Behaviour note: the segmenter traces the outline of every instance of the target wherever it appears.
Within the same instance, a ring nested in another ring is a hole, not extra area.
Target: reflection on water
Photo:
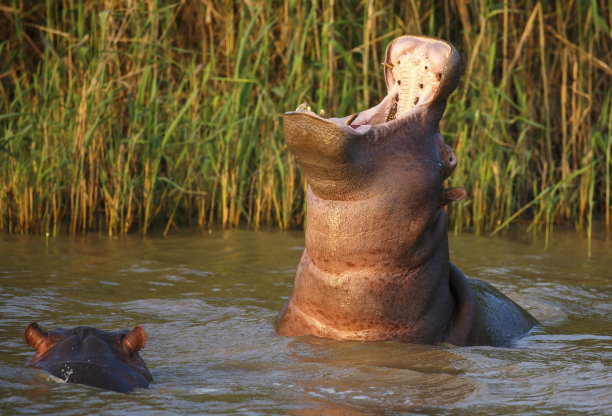
[[[311,337],[292,339],[275,336],[272,323],[290,291],[303,245],[303,233],[218,231],[203,235],[111,238],[95,236],[53,238],[0,236],[0,414],[300,414],[382,414],[389,413],[436,414],[611,414],[612,406],[612,244],[594,240],[592,259],[586,259],[586,244],[574,234],[555,233],[552,247],[545,249],[537,242],[460,235],[450,238],[451,258],[467,275],[488,281],[525,307],[543,323],[515,343],[515,348],[424,346],[385,342],[339,342]],[[151,388],[126,395],[53,381],[43,373],[23,367],[33,352],[22,340],[23,328],[34,320],[47,329],[87,325],[110,331],[143,324],[149,340],[142,354],[155,379]]]

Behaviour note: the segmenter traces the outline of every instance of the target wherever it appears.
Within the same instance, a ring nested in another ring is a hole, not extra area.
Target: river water
[[[593,240],[592,258],[587,258],[586,242],[574,232],[555,232],[549,247],[517,231],[513,237],[450,236],[451,260],[468,275],[490,282],[537,317],[542,324],[514,343],[513,348],[424,346],[387,342],[340,342],[310,337],[294,339],[275,336],[273,321],[290,292],[296,267],[303,249],[303,232],[220,231],[208,233],[144,238],[137,236],[114,238],[96,235],[48,238],[0,235],[0,414],[125,415],[188,414],[308,415],[411,414],[471,414],[494,415],[521,414],[612,414],[612,244],[600,236]],[[148,333],[147,345],[141,353],[155,379],[150,388],[123,394],[54,381],[41,372],[24,366],[34,351],[22,339],[24,327],[35,320],[45,329],[86,325],[109,331],[142,325]]]

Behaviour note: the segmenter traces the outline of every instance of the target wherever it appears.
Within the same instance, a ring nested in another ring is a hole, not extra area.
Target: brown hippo
[[[349,117],[325,119],[302,107],[283,116],[285,140],[308,178],[306,246],[297,270],[292,293],[278,316],[275,327],[277,333],[286,336],[312,335],[340,340],[392,340],[426,344],[449,343],[457,345],[503,345],[532,328],[537,322],[530,314],[487,283],[466,278],[449,260],[446,220],[443,208],[447,203],[461,199],[467,194],[463,188],[444,188],[443,183],[457,166],[456,156],[440,135],[438,124],[444,112],[447,99],[456,87],[460,76],[460,59],[454,47],[448,42],[423,36],[402,36],[392,41],[387,48],[384,66],[388,94],[377,106]]]
[[[35,322],[26,327],[24,334],[25,341],[36,350],[36,354],[26,365],[43,370],[67,382],[76,383],[121,392],[129,392],[136,388],[146,388],[153,379],[138,351],[144,347],[146,340],[146,332],[138,325],[132,330],[125,330],[113,332],[105,332],[94,328],[82,326],[67,330],[60,328],[48,333],[44,332]]]

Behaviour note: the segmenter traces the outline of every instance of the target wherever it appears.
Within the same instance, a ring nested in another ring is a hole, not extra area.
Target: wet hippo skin
[[[392,41],[387,48],[384,69],[388,94],[376,107],[342,118],[322,118],[303,105],[283,117],[285,140],[308,178],[307,205],[306,248],[299,263],[291,295],[278,316],[275,327],[277,333],[286,336],[312,335],[340,340],[394,340],[417,343],[434,344],[445,342],[457,345],[506,345],[513,338],[525,333],[537,323],[533,317],[490,285],[467,278],[449,260],[446,219],[443,207],[450,202],[461,200],[467,194],[463,188],[445,188],[443,184],[457,166],[457,157],[440,135],[439,124],[449,96],[457,86],[460,74],[460,59],[454,47],[448,42],[423,36],[402,36]]]
[[[94,328],[82,326],[67,330],[60,328],[48,333],[43,331],[35,322],[26,327],[24,334],[25,341],[36,350],[35,356],[28,361],[27,365],[44,371],[67,382],[76,383],[121,392],[129,392],[136,388],[146,388],[153,379],[139,353],[146,343],[146,332],[138,325],[132,330],[125,330],[113,332],[106,332]]]

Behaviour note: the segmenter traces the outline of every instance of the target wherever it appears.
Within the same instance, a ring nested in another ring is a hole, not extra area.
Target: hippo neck
[[[436,239],[421,234],[420,241],[429,238],[432,247],[426,254],[420,242],[401,240],[401,233],[395,235],[393,228],[376,228],[376,224],[393,224],[397,227],[410,227],[399,217],[385,222],[375,217],[386,214],[369,208],[388,206],[375,199],[344,204],[340,201],[313,201],[309,191],[309,213],[306,237],[306,247],[297,272],[292,295],[278,319],[276,327],[279,334],[294,336],[307,334],[342,340],[395,340],[418,343],[442,343],[452,324],[455,302],[449,282],[448,246],[445,227],[437,231]],[[354,222],[358,212],[367,212],[369,218]],[[343,218],[359,225],[348,228],[344,226]],[[322,216],[319,208],[327,212],[326,220],[316,221]],[[417,246],[417,252],[410,251]],[[395,215],[391,211],[385,215]]]
[[[323,199],[315,195],[309,186],[307,192],[307,225],[305,241],[309,256],[319,269],[329,274],[343,274],[368,270],[375,274],[392,275],[402,275],[433,266],[427,266],[435,257],[442,268],[448,268],[448,245],[446,235],[446,225],[443,210],[434,222],[425,227],[421,216],[415,219],[406,212],[404,195],[381,188],[369,197],[347,201]]]
[[[403,274],[382,274],[369,271],[329,274],[317,268],[305,249],[298,270],[292,295],[278,319],[276,329],[279,334],[292,336],[311,335],[340,340],[396,340],[406,342],[429,344],[443,342],[452,325],[455,302],[448,283],[448,274],[439,276],[428,276],[427,268],[415,271],[407,271]]]

